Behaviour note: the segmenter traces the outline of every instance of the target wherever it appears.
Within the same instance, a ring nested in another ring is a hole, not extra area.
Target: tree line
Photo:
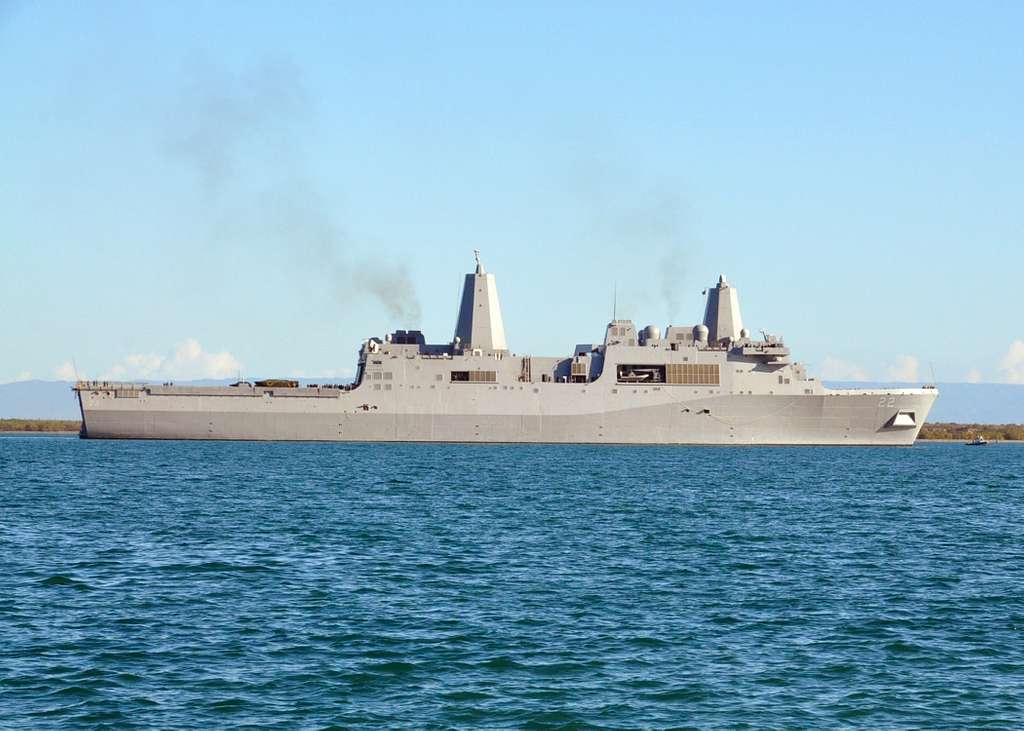
[[[919,434],[919,439],[956,440],[962,440],[967,441],[978,436],[984,436],[989,441],[998,440],[1015,441],[1024,440],[1024,424],[1003,424],[999,425],[985,424],[925,423]]]

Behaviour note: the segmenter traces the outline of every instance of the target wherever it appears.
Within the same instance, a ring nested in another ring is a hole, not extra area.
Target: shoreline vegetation
[[[0,432],[79,432],[82,423],[77,420],[18,419],[17,419],[0,419]]]
[[[942,440],[967,441],[981,435],[990,441],[1024,441],[1024,424],[970,424],[948,423],[926,423],[922,428],[918,438],[922,440]]]
[[[991,441],[1024,441],[1024,424],[971,424],[949,423],[925,423],[919,435],[919,440],[967,441],[980,435]],[[0,419],[0,432],[19,433],[26,432],[37,433],[80,432],[81,422],[76,420],[12,419]]]

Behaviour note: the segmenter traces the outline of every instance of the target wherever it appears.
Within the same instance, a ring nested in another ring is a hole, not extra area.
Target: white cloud
[[[164,359],[154,354],[134,354],[128,356],[125,360],[126,367],[142,373],[155,373],[160,367]]]
[[[130,354],[120,362],[112,366],[102,377],[106,380],[132,380],[226,378],[237,375],[241,368],[241,363],[229,352],[206,352],[195,338],[188,338],[180,343],[169,354],[144,353]]]
[[[979,369],[975,368],[971,368],[966,374],[964,380],[968,383],[980,383],[982,379],[982,375]]]
[[[1004,379],[1008,382],[1013,383],[1024,383],[1024,340],[1019,339],[1015,339],[1011,344],[1007,352],[1001,360],[999,366],[1004,375]]]
[[[21,372],[15,377],[14,382],[20,382],[25,381],[32,380],[33,376],[32,371],[26,370]]]
[[[65,381],[74,381],[80,377],[85,378],[80,374],[76,374],[76,370],[74,364],[70,361],[66,361],[58,365],[54,370],[54,375],[58,380]]]
[[[900,355],[896,357],[895,362],[886,369],[886,380],[900,382],[911,382],[919,380],[918,370],[919,366],[919,362],[916,357],[905,355]]]
[[[821,380],[844,381],[866,381],[868,378],[866,371],[858,365],[833,356],[826,356],[822,363],[819,376]]]

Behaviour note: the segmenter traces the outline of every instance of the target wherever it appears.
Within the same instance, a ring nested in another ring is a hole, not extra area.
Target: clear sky
[[[574,343],[600,341],[617,286],[619,314],[644,324],[694,324],[703,314],[701,291],[724,272],[739,291],[746,326],[783,335],[814,376],[885,379],[936,380],[1024,380],[1024,3],[496,3],[0,2],[0,380],[68,377],[72,359],[88,377],[331,376],[351,373],[360,341],[400,327],[420,326],[433,343],[451,339],[461,283],[476,247],[498,280],[510,348],[519,353],[568,354]]]

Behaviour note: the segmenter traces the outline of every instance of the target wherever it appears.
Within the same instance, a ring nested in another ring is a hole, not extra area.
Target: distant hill
[[[81,418],[75,394],[71,390],[71,382],[30,380],[19,382],[0,384],[0,418],[39,419],[51,419],[68,420]]]
[[[940,395],[928,418],[928,422],[935,423],[939,422],[967,424],[1015,424],[1024,423],[1024,384],[970,383],[938,383]],[[905,388],[918,386],[921,384],[877,382],[869,383],[859,382],[825,382],[826,386],[833,388]]]
[[[949,383],[939,384],[940,396],[928,420],[933,423],[943,422],[986,424],[1024,423],[1024,384],[981,384]],[[43,419],[80,419],[77,402],[68,382],[31,380],[0,385],[0,418]],[[839,388],[910,387],[916,384],[846,382],[827,382],[828,387]],[[235,379],[182,381],[180,385],[228,385]],[[314,381],[299,379],[304,384]]]

